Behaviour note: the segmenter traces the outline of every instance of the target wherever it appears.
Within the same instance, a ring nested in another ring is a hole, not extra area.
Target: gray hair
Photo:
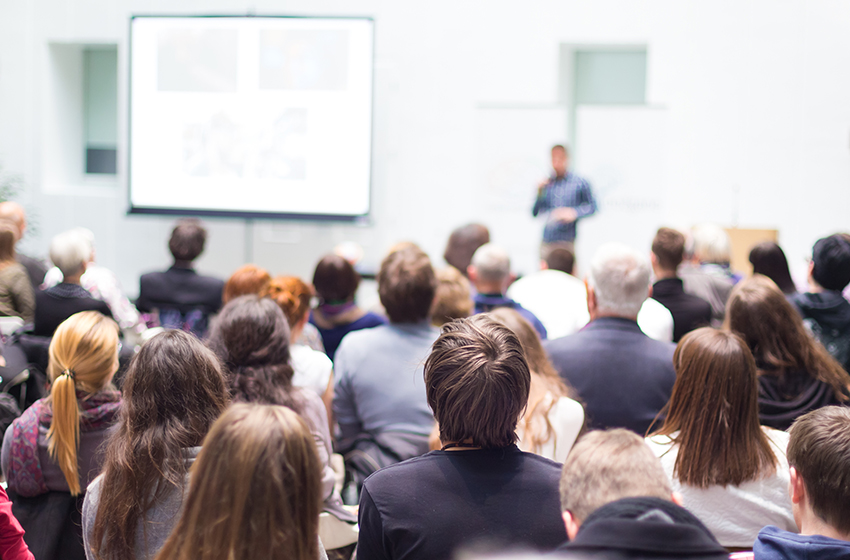
[[[50,258],[54,265],[62,272],[63,276],[75,275],[90,259],[93,251],[93,235],[90,230],[83,228],[75,228],[56,235],[52,240],[49,251]]]
[[[729,237],[725,230],[714,224],[702,224],[693,227],[691,233],[690,246],[690,253],[702,263],[729,264],[731,257],[731,246]]]
[[[598,311],[625,317],[636,317],[648,295],[650,283],[650,265],[648,260],[643,254],[621,243],[608,243],[599,248],[592,261],[588,281],[589,286],[595,291]]]
[[[499,246],[491,243],[487,243],[478,248],[472,256],[471,264],[476,269],[479,279],[488,282],[499,282],[510,276],[510,258],[507,252]]]

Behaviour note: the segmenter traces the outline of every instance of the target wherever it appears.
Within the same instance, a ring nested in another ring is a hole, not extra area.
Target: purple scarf
[[[38,450],[38,435],[40,426],[50,427],[52,419],[52,408],[47,399],[40,399],[24,412],[20,418],[14,421],[10,428],[13,432],[9,467],[6,475],[9,487],[19,495],[29,497],[49,492],[43,477]],[[106,390],[93,394],[87,393],[77,390],[77,402],[80,409],[80,432],[101,430],[116,420],[121,403],[121,393],[115,390]]]

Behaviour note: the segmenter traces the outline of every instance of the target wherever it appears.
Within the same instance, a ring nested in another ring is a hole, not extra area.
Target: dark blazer
[[[140,279],[140,290],[136,305],[139,311],[148,312],[158,309],[176,309],[184,313],[199,309],[206,314],[216,313],[222,305],[222,294],[224,286],[224,281],[213,277],[200,275],[194,269],[173,266],[164,272],[155,272],[144,274]]]
[[[61,323],[72,315],[82,311],[97,311],[108,317],[113,318],[110,309],[105,302],[91,297],[90,293],[77,284],[62,283],[43,291],[36,291],[35,296],[36,305],[33,334],[40,336],[51,337],[56,329]]]
[[[17,262],[24,266],[26,270],[34,291],[39,290],[47,272],[47,268],[43,262],[17,252],[16,258]]]
[[[685,293],[682,280],[678,278],[668,278],[657,281],[653,286],[652,298],[662,304],[670,311],[674,321],[673,341],[677,342],[687,333],[697,328],[710,325],[712,312],[711,306],[706,300],[691,294]]]
[[[644,435],[655,417],[669,399],[676,376],[672,359],[675,348],[673,344],[655,340],[645,335],[634,320],[614,317],[604,317],[593,320],[583,329],[575,334],[545,342],[545,348],[558,372],[577,392],[584,405],[589,429],[623,427]]]

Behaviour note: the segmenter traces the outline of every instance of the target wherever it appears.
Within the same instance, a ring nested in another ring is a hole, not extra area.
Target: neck
[[[850,541],[850,533],[844,533],[839,531],[819,518],[819,517],[812,512],[810,510],[801,521],[800,526],[800,535],[813,536],[817,535],[843,541]]]
[[[810,276],[808,279],[809,293],[821,293],[826,290],[821,286]]]
[[[191,269],[192,267],[193,262],[192,261],[180,260],[175,260],[173,266],[179,268],[184,268]]]
[[[604,311],[595,311],[590,313],[590,317],[591,321],[602,318],[618,318],[625,319],[637,322],[637,316],[625,316],[615,313]]]
[[[74,284],[79,285],[81,281],[81,278],[84,272],[85,271],[80,272],[72,275],[64,276],[63,283]]]
[[[665,279],[676,278],[678,272],[674,269],[672,270],[666,269],[657,268],[653,270],[657,280],[661,280]]]
[[[504,295],[504,292],[502,288],[502,283],[485,282],[479,281],[475,286],[478,293],[483,294],[497,294]]]

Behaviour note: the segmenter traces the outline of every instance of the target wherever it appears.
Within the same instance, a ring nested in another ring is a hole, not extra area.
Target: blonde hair
[[[474,309],[474,303],[471,296],[471,290],[469,281],[459,270],[452,266],[436,271],[437,285],[436,296],[434,302],[432,316],[432,325],[440,326],[455,319],[469,317]]]
[[[48,374],[52,384],[49,398],[52,406],[52,421],[47,435],[49,455],[60,467],[65,477],[72,495],[79,495],[81,491],[77,454],[79,445],[80,415],[76,393],[77,389],[90,393],[95,393],[103,389],[111,380],[118,367],[118,325],[112,320],[95,311],[85,311],[73,315],[60,324],[56,330],[49,346],[49,357]]]

